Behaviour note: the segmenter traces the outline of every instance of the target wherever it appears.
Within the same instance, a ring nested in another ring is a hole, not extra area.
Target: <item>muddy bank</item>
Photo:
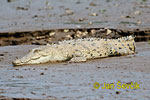
[[[127,56],[117,57],[113,57],[102,59],[90,60],[84,63],[71,63],[73,64],[62,63],[52,64],[32,65],[16,67],[12,67],[11,61],[17,57],[21,57],[27,53],[31,49],[38,46],[32,45],[10,46],[0,47],[0,98],[19,98],[42,99],[52,99],[57,100],[64,99],[68,100],[73,99],[111,99],[127,99],[125,98],[134,99],[143,99],[147,100],[150,99],[149,95],[150,91],[150,78],[149,80],[150,74],[150,67],[149,69],[150,61],[149,63],[150,57],[150,44],[144,42],[140,42],[142,43],[137,43],[137,54]],[[104,82],[117,84],[118,81],[120,81],[125,84],[125,83],[138,82],[140,85],[140,89],[118,89],[116,88],[108,90],[96,89],[93,88],[93,83],[96,82],[103,84]]]
[[[96,100],[105,99],[140,99],[150,100],[150,86],[150,67],[149,69],[150,61],[150,42],[137,42],[137,54],[119,57],[113,57],[102,59],[90,60],[84,63],[74,63],[70,64],[66,63],[51,63],[39,65],[33,65],[14,67],[11,62],[15,59],[23,56],[30,50],[38,46],[36,45],[44,45],[48,43],[57,43],[58,41],[81,38],[91,37],[114,38],[130,35],[136,36],[135,41],[148,41],[150,38],[150,0],[93,0],[44,0],[36,0],[36,2],[33,0],[1,0],[0,3],[0,70],[0,99],[9,100],[50,99],[58,100],[85,99],[98,99]],[[98,81],[102,85],[104,82],[117,84],[118,80],[124,84],[129,84],[133,82],[140,84],[140,89],[119,89],[115,88],[110,90],[104,89],[94,89],[93,84]]]
[[[150,12],[150,0],[127,0],[129,1],[124,0],[120,1],[112,0],[73,0],[67,1],[69,0],[45,0],[47,1],[40,0],[36,0],[36,3],[32,0],[2,0],[0,3],[0,46],[13,45],[28,44],[32,44],[41,45],[49,43],[55,43],[64,40],[88,37],[97,36],[95,37],[110,38],[115,38],[123,36],[132,35],[137,35],[136,41],[144,41],[149,40],[150,36],[150,18],[149,20]],[[106,35],[107,31],[103,30],[99,32],[100,29],[109,29],[113,32],[110,35]],[[94,35],[95,31],[97,31]]]
[[[149,41],[150,39],[150,30],[138,30],[140,29],[133,30],[122,30],[116,29],[98,28],[88,28],[90,29],[85,28],[83,29],[68,29],[46,30],[37,31],[23,32],[14,32],[4,33],[0,33],[0,46],[15,45],[25,45],[27,44],[42,45],[54,43],[58,43],[56,42],[60,41],[74,39],[82,38],[95,37],[101,38],[114,39],[119,38],[123,36],[127,36],[131,35],[136,36],[135,39],[136,42],[143,41]]]

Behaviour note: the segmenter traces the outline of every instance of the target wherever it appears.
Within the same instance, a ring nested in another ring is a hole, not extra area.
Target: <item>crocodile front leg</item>
[[[87,58],[83,55],[81,51],[78,50],[76,51],[72,54],[72,58],[68,61],[70,62],[73,62],[78,63],[79,62],[83,62],[87,61]]]
[[[86,60],[86,57],[80,56],[82,57],[78,57],[74,56],[69,62],[76,62],[74,63],[82,62],[86,62],[87,58]]]

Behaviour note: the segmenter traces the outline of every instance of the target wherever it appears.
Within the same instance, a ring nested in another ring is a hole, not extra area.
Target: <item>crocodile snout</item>
[[[21,63],[21,60],[17,59],[15,60],[11,63],[15,66],[21,65],[22,61]]]

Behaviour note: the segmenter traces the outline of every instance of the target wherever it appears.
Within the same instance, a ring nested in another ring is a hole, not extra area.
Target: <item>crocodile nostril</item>
[[[22,62],[18,59],[12,62],[14,66],[15,65],[17,65]]]

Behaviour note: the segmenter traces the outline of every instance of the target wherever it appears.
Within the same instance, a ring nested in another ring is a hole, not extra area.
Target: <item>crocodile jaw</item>
[[[52,60],[52,56],[51,55],[45,56],[43,56],[39,54],[40,55],[34,54],[33,53],[31,57],[31,53],[29,53],[29,54],[25,56],[20,59],[17,59],[12,62],[14,66],[24,65],[33,64],[40,64],[41,62],[44,63],[45,61],[45,63],[49,61],[51,58]]]
[[[35,59],[36,58],[33,59],[29,57],[26,56],[20,59],[16,59],[16,60],[12,62],[14,66],[24,65],[33,64],[40,64],[41,62],[45,62],[45,63],[49,61],[50,57],[51,56],[43,57],[38,57]]]
[[[23,65],[23,64],[20,59],[18,59],[12,62],[12,63],[14,66]]]
[[[44,51],[39,53],[37,52],[35,53],[34,51],[38,49],[33,49],[30,53],[20,59],[17,59],[12,62],[13,65],[15,66],[26,65],[33,64],[37,64],[51,62],[65,61],[67,58],[67,56],[63,56],[61,52],[55,52],[54,54],[51,52],[48,54],[44,52]],[[57,51],[56,49],[55,51]]]
[[[39,64],[40,63],[39,60],[43,60],[43,57],[41,57],[42,55],[37,52],[36,53],[34,48],[33,50],[32,50],[25,56],[20,59],[17,59],[12,62],[14,66],[22,65],[29,64]]]

